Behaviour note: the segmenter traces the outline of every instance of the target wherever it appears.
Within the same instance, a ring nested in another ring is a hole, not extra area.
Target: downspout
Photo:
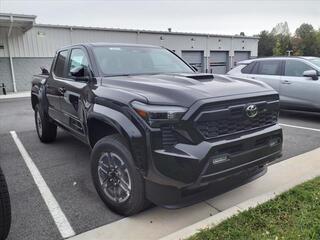
[[[234,67],[234,60],[233,62],[235,53],[234,50],[234,36],[232,36],[231,39],[231,48],[232,54],[229,54],[230,56],[229,70],[233,69]]]
[[[10,25],[7,36],[8,51],[10,64],[11,73],[13,85],[13,88],[14,92],[17,92],[16,81],[14,71],[13,61],[12,59],[11,52],[10,37],[12,32],[13,22],[13,17],[11,14],[10,19]]]

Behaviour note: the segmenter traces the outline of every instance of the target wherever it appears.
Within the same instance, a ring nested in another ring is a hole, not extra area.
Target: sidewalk
[[[320,148],[308,152],[294,157],[270,166],[267,173],[263,176],[254,181],[221,195],[209,200],[190,207],[177,210],[168,210],[157,207],[132,217],[126,218],[70,238],[70,240],[103,240],[108,238],[108,240],[129,239],[149,240],[163,238],[167,240],[182,239],[194,233],[199,229],[220,221],[236,213],[249,207],[265,201],[286,190],[309,179],[320,175]]]
[[[11,92],[6,95],[0,95],[0,100],[5,99],[23,98],[29,97],[31,96],[31,92],[29,91],[22,91],[24,92],[19,92],[13,93]]]

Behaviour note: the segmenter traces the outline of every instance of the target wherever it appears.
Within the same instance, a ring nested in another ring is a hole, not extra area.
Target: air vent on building
[[[37,31],[39,32],[37,33],[39,37],[45,37],[46,33],[41,31]]]

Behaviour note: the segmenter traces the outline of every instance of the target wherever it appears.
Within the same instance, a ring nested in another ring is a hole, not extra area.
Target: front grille
[[[265,127],[276,124],[278,117],[278,101],[269,103],[265,102],[256,103],[259,112],[257,116],[250,118],[246,115],[245,110],[247,105],[238,105],[229,107],[224,109],[220,109],[216,111],[207,112],[200,114],[196,121],[196,128],[202,135],[205,139],[216,138],[228,135],[235,134],[242,132],[249,131]]]
[[[177,137],[175,132],[171,126],[166,126],[161,128],[162,138],[162,144],[164,147],[169,146],[170,146],[174,145],[178,143]]]

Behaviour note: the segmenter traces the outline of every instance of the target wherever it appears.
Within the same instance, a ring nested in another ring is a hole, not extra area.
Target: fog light
[[[269,142],[269,146],[272,147],[279,144],[281,141],[282,140],[278,137],[274,138],[272,138]]]
[[[228,156],[229,155],[218,155],[220,156],[213,157],[211,160],[214,165],[222,163],[230,160]]]

